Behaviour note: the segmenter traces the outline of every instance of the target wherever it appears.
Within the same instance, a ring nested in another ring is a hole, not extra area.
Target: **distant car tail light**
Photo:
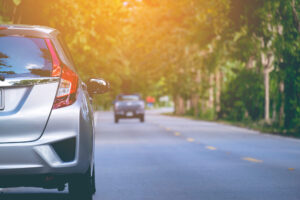
[[[139,106],[142,108],[144,108],[145,105],[144,102],[139,102]]]
[[[66,66],[62,64],[58,57],[50,40],[51,39],[45,39],[48,48],[51,54],[52,60],[53,69],[52,70],[52,77],[61,77],[59,86],[53,107],[55,109],[67,106],[72,104],[75,103],[78,84],[78,77],[75,72],[74,72]]]

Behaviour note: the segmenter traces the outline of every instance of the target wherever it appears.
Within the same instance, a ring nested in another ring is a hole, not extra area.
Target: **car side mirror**
[[[87,89],[90,96],[92,96],[96,94],[103,94],[109,91],[110,90],[110,86],[109,82],[108,82],[103,79],[99,78],[95,79],[97,78],[92,78],[88,80],[87,85]]]

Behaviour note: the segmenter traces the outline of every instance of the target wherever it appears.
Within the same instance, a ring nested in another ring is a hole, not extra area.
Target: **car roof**
[[[140,94],[136,93],[123,93],[121,94],[117,95],[119,96],[140,96]]]
[[[51,38],[59,33],[57,30],[49,27],[44,26],[28,25],[24,25],[6,24],[0,24],[0,36],[17,36],[32,37],[47,38]]]

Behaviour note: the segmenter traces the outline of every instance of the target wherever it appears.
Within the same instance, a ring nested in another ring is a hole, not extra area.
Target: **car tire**
[[[144,115],[140,116],[140,122],[142,122],[143,123],[145,119],[144,120]]]
[[[92,178],[92,194],[94,195],[96,192],[96,183],[95,170],[95,166],[93,167]]]
[[[119,121],[119,119],[116,115],[115,117],[114,120],[115,118],[115,123],[118,123]]]
[[[87,173],[83,174],[73,175],[70,179],[68,184],[69,188],[69,192],[70,200],[91,200],[93,199],[93,195],[95,191],[95,187],[94,189],[95,184],[93,181],[95,180],[94,173],[95,172],[91,173],[91,169],[89,169]]]

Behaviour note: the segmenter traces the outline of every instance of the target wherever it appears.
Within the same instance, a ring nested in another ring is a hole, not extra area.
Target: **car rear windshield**
[[[139,96],[135,95],[121,95],[123,96],[119,96],[118,99],[120,101],[138,101],[140,99]]]
[[[52,62],[51,55],[44,40],[40,38],[30,38],[14,36],[2,36],[0,39],[0,76],[7,78],[22,77],[47,77],[51,76],[52,68]]]

